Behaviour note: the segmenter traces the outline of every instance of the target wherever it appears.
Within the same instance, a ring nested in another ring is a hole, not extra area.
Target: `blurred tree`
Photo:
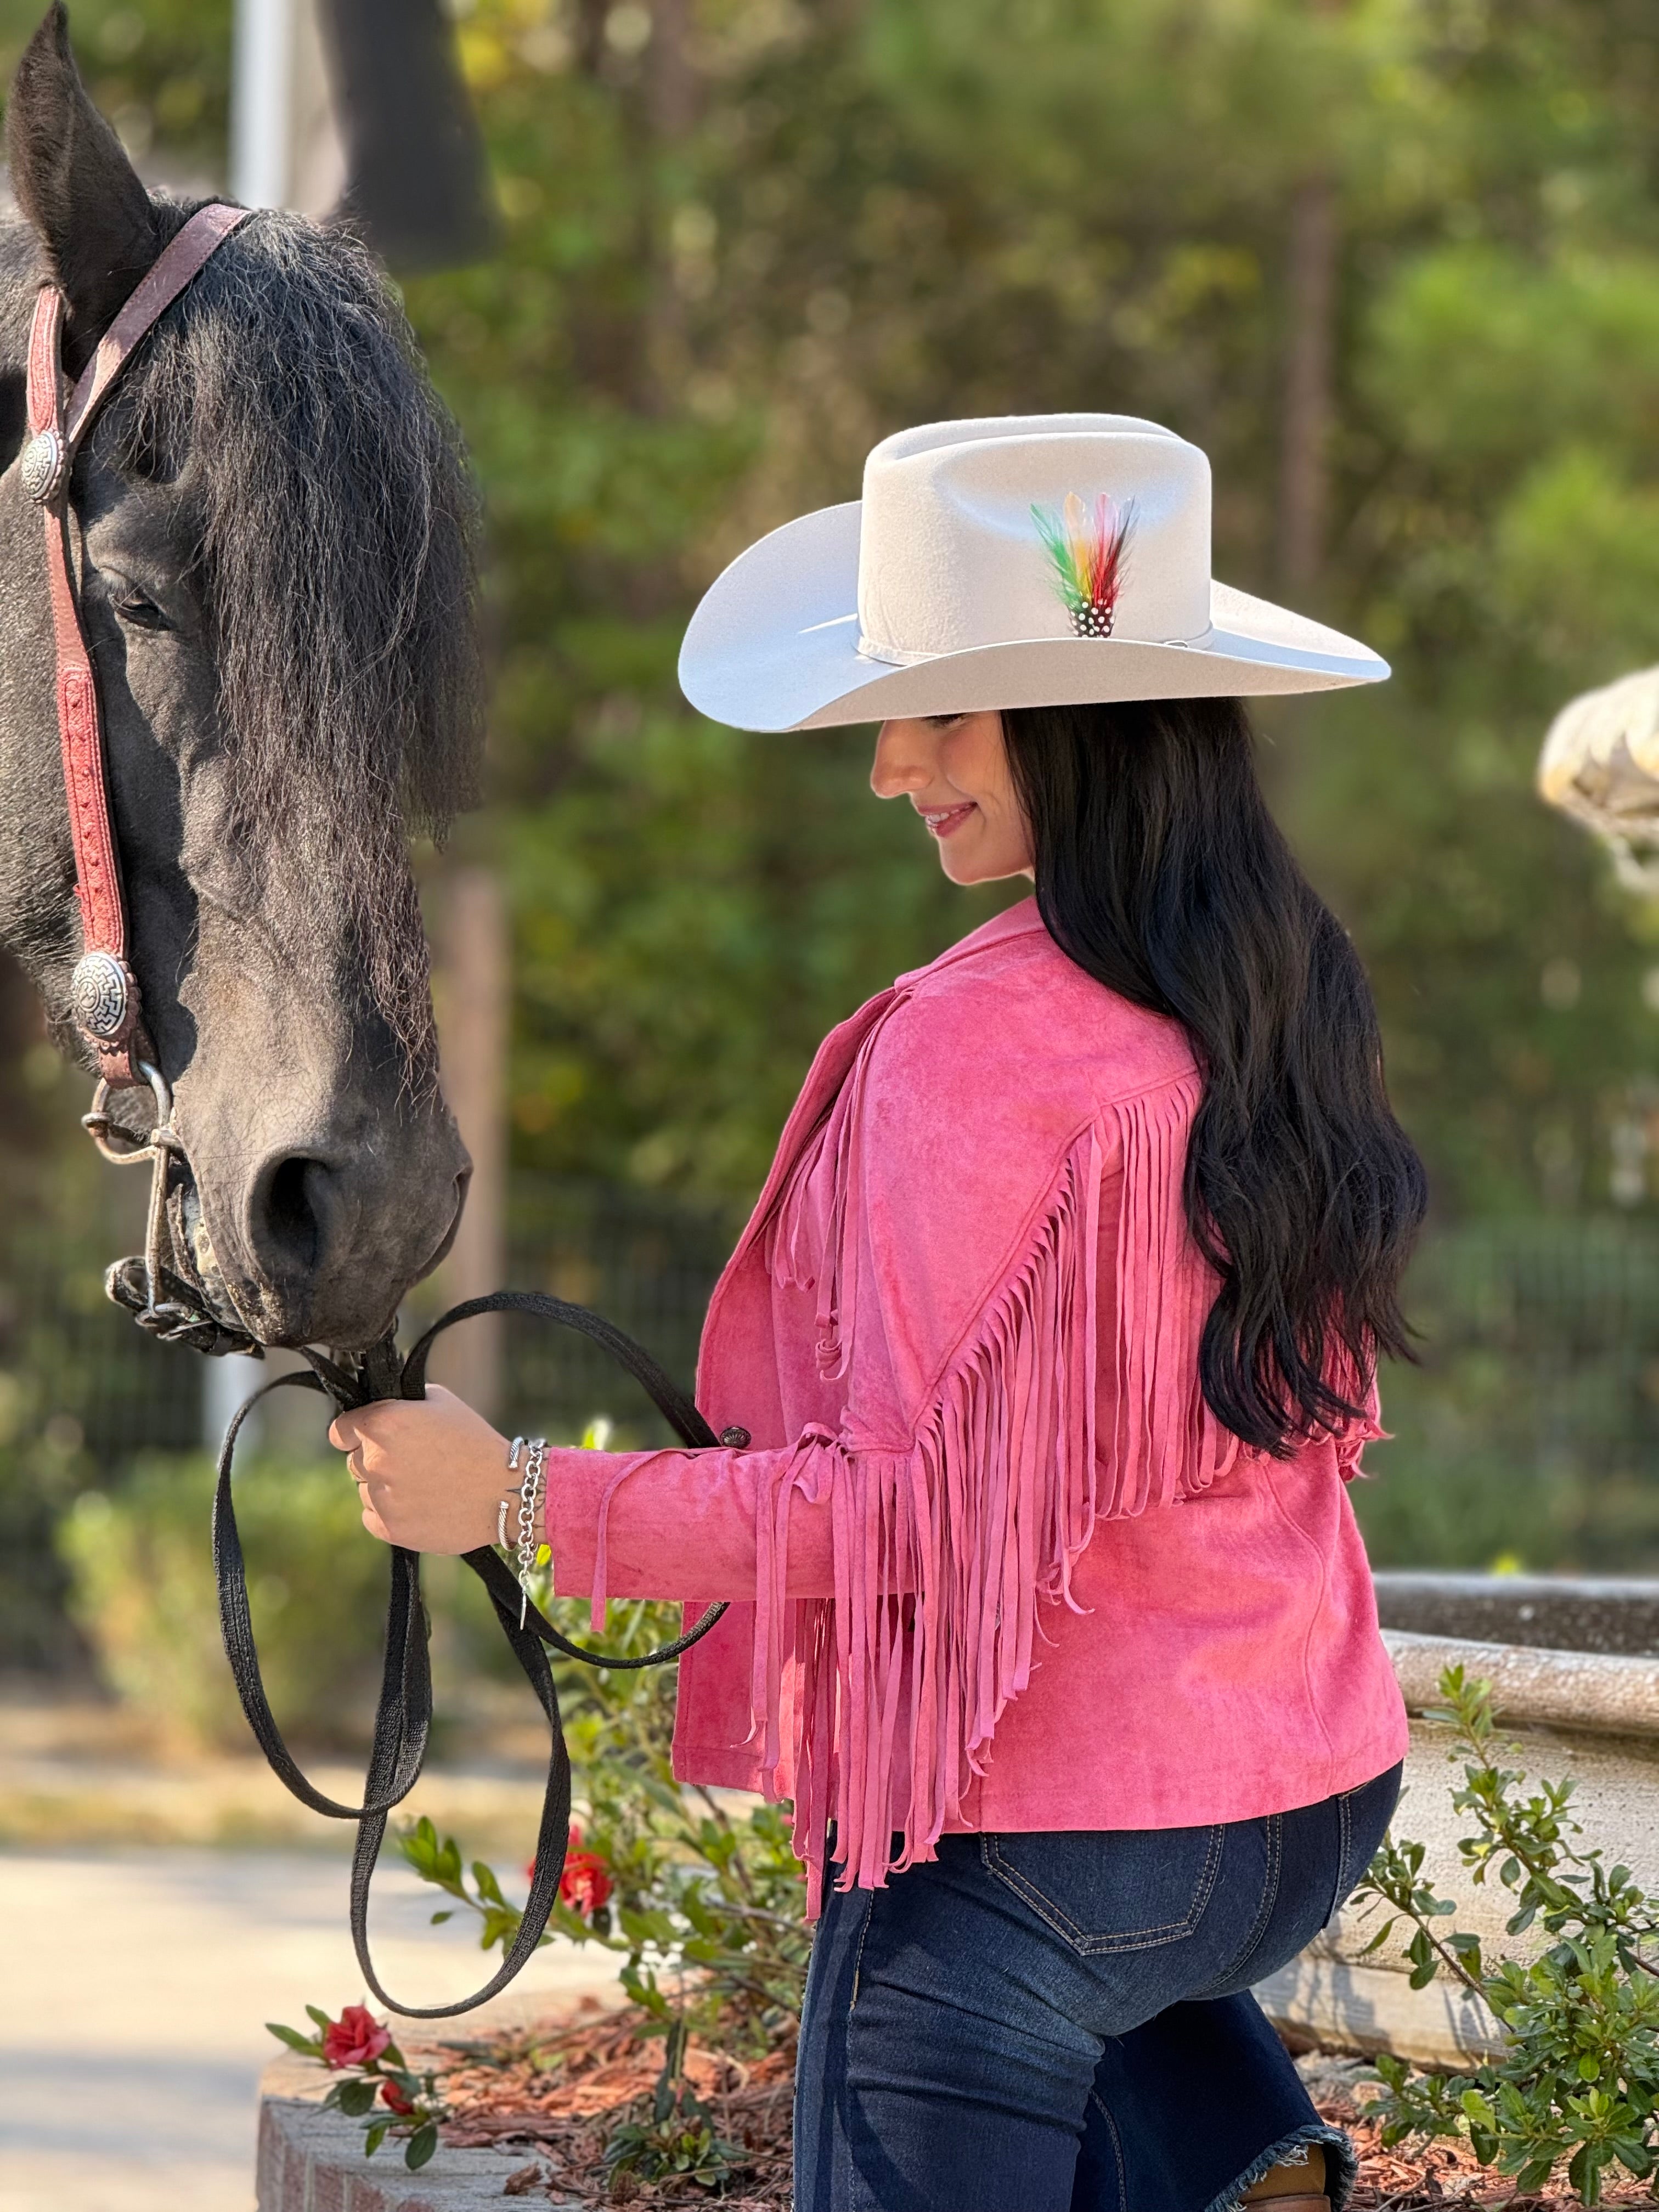
[[[229,82],[231,0],[73,0],[70,25],[79,64],[95,100],[114,125],[131,156],[150,180],[204,189],[222,174]],[[25,43],[46,14],[46,0],[0,0],[0,66],[7,79]]]

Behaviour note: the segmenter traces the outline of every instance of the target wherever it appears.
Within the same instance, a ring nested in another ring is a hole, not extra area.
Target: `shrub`
[[[175,1743],[246,1748],[250,1740],[221,1643],[210,1545],[214,1469],[204,1455],[143,1458],[118,1490],[83,1493],[60,1524],[59,1542],[71,1577],[70,1608],[112,1687]],[[387,1570],[386,1549],[364,1534],[355,1493],[336,1463],[263,1460],[237,1474],[237,1514],[247,1560],[254,1626],[270,1698],[284,1732],[316,1747],[356,1747],[366,1741],[379,1677]]]
[[[764,2051],[796,2035],[811,1931],[805,1920],[802,1873],[791,1849],[788,1808],[762,1805],[736,1812],[716,1793],[675,1781],[670,1759],[676,1674],[672,1667],[614,1674],[560,1661],[556,1674],[580,1802],[580,1863],[568,1873],[548,1935],[600,1944],[619,1954],[622,1985],[670,2034],[679,2024],[738,2057]],[[459,1846],[423,1820],[403,1834],[402,1850],[415,1870],[456,1901],[433,1916],[442,1920],[463,1908],[479,1917],[481,1948],[509,1944],[521,1918],[487,1863],[465,1863]],[[614,1606],[607,1634],[586,1637],[586,1607],[543,1598],[544,1606],[566,1632],[619,1656],[632,1656],[672,1639],[680,1629],[678,1607],[640,1602]]]
[[[1603,2174],[1615,2165],[1640,2178],[1659,2174],[1659,1902],[1594,1847],[1578,1847],[1571,1780],[1540,1784],[1528,1795],[1522,1771],[1499,1765],[1488,1684],[1468,1680],[1460,1666],[1446,1670],[1439,1686],[1457,1736],[1451,1757],[1462,1759],[1464,1783],[1452,1802],[1474,1825],[1458,1849],[1476,1884],[1493,1876],[1516,1899],[1506,1930],[1516,1936],[1537,1923],[1554,1941],[1531,1961],[1486,1959],[1479,1937],[1455,1927],[1455,1904],[1439,1897],[1424,1871],[1424,1846],[1389,1835],[1360,1890],[1389,1914],[1366,1948],[1376,1952],[1402,1920],[1412,1930],[1407,1949],[1413,1987],[1422,1988],[1443,1972],[1486,2002],[1505,2032],[1502,2057],[1465,2072],[1413,2069],[1386,2054],[1376,2062],[1386,2089],[1377,2112],[1387,2143],[1413,2135],[1467,2137],[1480,2161],[1516,2176],[1520,2195],[1537,2191],[1564,2164],[1570,2185],[1587,2205],[1601,2202]]]

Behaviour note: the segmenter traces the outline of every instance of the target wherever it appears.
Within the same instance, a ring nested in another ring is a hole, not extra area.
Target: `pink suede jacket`
[[[1202,1087],[1183,1031],[1103,989],[1060,953],[1028,899],[877,997],[825,1040],[786,1127],[765,1191],[709,1305],[697,1396],[714,1427],[749,1431],[742,1449],[550,1455],[548,1522],[562,1592],[733,1601],[721,1625],[681,1663],[675,1760],[682,1778],[792,1798],[816,1910],[830,1820],[842,1881],[877,1886],[951,1832],[1161,1827],[1257,1818],[1359,1785],[1404,1754],[1406,1717],[1378,1630],[1368,1565],[1344,1487],[1376,1423],[1277,1461],[1248,1451],[1210,1415],[1198,1387],[1196,1347],[1216,1282],[1186,1229],[1181,1194],[1187,1134]]]

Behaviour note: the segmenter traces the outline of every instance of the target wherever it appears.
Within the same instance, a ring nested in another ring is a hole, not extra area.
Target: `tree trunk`
[[[506,1131],[510,963],[509,932],[502,890],[491,871],[474,867],[458,872],[449,884],[440,942],[441,963],[435,981],[445,1092],[474,1164],[464,1215],[441,1275],[445,1305],[489,1293],[506,1285]],[[502,1316],[489,1316],[462,1324],[440,1340],[432,1361],[434,1376],[490,1419],[500,1410],[503,1395]]]

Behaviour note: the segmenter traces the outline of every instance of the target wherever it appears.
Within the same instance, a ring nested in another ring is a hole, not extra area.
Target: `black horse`
[[[439,830],[471,793],[480,724],[471,492],[456,434],[429,386],[400,310],[371,257],[349,236],[277,213],[250,219],[150,332],[82,450],[70,489],[73,544],[106,730],[108,774],[130,916],[131,956],[190,1167],[168,1194],[167,1263],[216,1315],[266,1344],[363,1346],[384,1334],[406,1289],[442,1256],[457,1224],[471,1165],[438,1090],[426,954],[407,847],[411,831]],[[79,80],[59,5],[38,29],[15,73],[4,125],[12,188],[25,220],[0,226],[0,934],[41,990],[56,1036],[82,1054],[65,995],[80,943],[53,694],[54,659],[39,513],[19,483],[27,332],[38,286],[50,277],[68,297],[66,366],[71,375],[193,205],[147,192]],[[143,1127],[149,1094],[118,1092],[115,1110]]]

